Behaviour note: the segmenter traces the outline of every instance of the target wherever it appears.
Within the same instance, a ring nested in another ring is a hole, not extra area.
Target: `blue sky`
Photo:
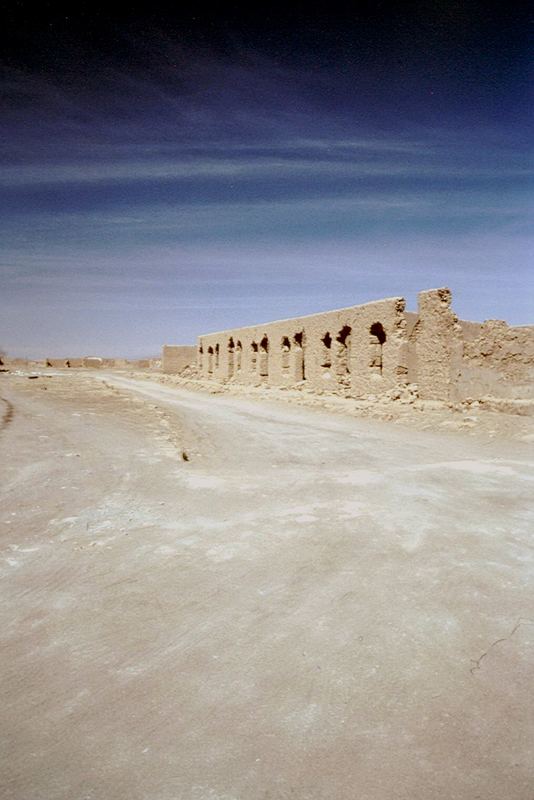
[[[372,44],[359,48],[366,30],[344,26],[339,45],[333,24],[299,37],[297,24],[268,28],[271,38],[263,44],[261,24],[226,26],[216,39],[163,31],[162,21],[156,28],[117,21],[105,25],[105,34],[122,37],[119,57],[63,26],[58,34],[31,32],[36,46],[48,46],[48,57],[34,62],[9,54],[2,76],[2,147],[0,161],[2,307],[0,317],[0,345],[13,355],[42,357],[82,354],[139,356],[157,353],[163,343],[191,343],[199,333],[344,306],[400,294],[414,310],[417,290],[448,284],[453,291],[455,311],[466,319],[504,318],[517,325],[534,321],[531,127],[528,61],[518,17],[505,30],[506,48],[500,42],[496,17],[488,30],[471,31],[480,9],[459,20],[444,3],[429,23],[423,13],[400,36],[389,20],[366,16]]]

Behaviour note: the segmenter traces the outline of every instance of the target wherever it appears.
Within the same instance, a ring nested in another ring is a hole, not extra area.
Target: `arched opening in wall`
[[[269,373],[269,364],[268,360],[269,356],[269,345],[268,338],[265,334],[260,343],[259,356],[259,374],[263,377],[267,377]]]
[[[304,331],[295,333],[293,338],[294,346],[294,376],[295,382],[306,380],[305,359],[305,340]]]
[[[197,364],[200,369],[202,369],[203,363],[203,347],[201,343],[198,347],[197,352]]]
[[[235,346],[234,342],[233,337],[229,337],[227,348],[228,364],[228,377],[232,377],[234,372],[234,356]]]
[[[254,373],[257,369],[258,355],[258,345],[254,340],[251,344],[251,369]]]
[[[331,347],[332,345],[332,338],[329,332],[325,332],[327,333],[321,339],[322,344],[321,361],[321,367],[328,369],[331,367],[332,359]]]
[[[214,351],[212,346],[208,346],[208,373],[211,374],[213,373],[213,361]]]
[[[238,340],[236,344],[236,370],[240,372],[242,365],[242,345],[241,341]]]
[[[215,347],[215,369],[218,369],[219,365],[220,349],[219,343],[217,343]]]
[[[286,336],[281,339],[281,363],[282,371],[285,375],[289,371],[290,367],[290,356],[291,346],[289,338]]]
[[[350,326],[344,325],[336,337],[336,375],[339,383],[343,384],[347,383],[350,375],[351,347],[351,336],[352,330]]]
[[[386,340],[386,333],[381,323],[375,321],[370,328],[370,357],[369,366],[375,373],[381,375],[383,368],[383,346]]]
[[[70,360],[67,359],[65,362],[65,367],[70,368],[71,366]]]

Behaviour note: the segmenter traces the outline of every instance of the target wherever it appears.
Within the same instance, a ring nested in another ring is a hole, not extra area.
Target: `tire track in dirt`
[[[6,398],[0,397],[0,400],[4,403],[6,407],[2,418],[0,422],[0,433],[2,433],[9,425],[13,420],[15,412],[13,404],[8,400]]]

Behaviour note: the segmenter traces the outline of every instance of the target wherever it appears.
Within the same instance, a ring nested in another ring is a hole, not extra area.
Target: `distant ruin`
[[[197,364],[203,378],[217,382],[284,387],[305,386],[312,391],[326,391],[354,397],[377,395],[406,384],[417,384],[419,396],[428,399],[451,401],[488,394],[495,397],[534,398],[534,326],[512,327],[501,321],[471,322],[459,320],[451,308],[451,291],[445,287],[421,292],[418,296],[418,312],[405,311],[405,300],[399,297],[381,300],[338,310],[199,336],[197,350]]]
[[[39,360],[20,358],[11,358],[4,356],[5,365],[11,369],[39,368],[68,369],[158,369],[162,366],[160,358],[130,360],[122,358],[111,358],[95,356],[57,358],[47,358],[43,360]]]

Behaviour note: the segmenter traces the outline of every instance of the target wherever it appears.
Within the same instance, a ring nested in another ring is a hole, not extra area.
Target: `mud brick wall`
[[[451,308],[451,292],[447,287],[418,293],[418,315],[408,340],[409,380],[418,384],[420,396],[429,399],[456,400],[456,390],[461,369],[463,342],[461,327],[457,318]]]
[[[353,339],[351,373],[352,379],[352,394],[356,396],[370,394],[380,394],[397,385],[406,383],[408,379],[408,355],[405,312],[405,302],[403,298],[393,298],[362,305],[354,309],[353,326],[354,331]]]
[[[175,374],[179,373],[187,366],[196,363],[197,353],[197,348],[194,346],[178,345],[164,345],[162,351],[162,360],[161,364],[163,373]]]
[[[407,379],[407,347],[404,326],[404,301],[401,297],[357,306],[245,328],[241,328],[200,336],[198,344],[198,363],[204,377],[221,382],[230,381],[252,385],[291,386],[300,383],[313,391],[325,391],[344,394],[360,394],[376,390],[381,391]]]
[[[529,399],[534,397],[534,326],[521,326],[513,327],[500,320],[489,320],[482,323],[460,322],[464,339],[462,360],[458,385],[458,394],[462,399],[468,396],[474,399],[488,395],[505,398]]]
[[[91,368],[102,368],[104,364],[102,358],[98,357],[85,357],[83,360],[83,366]]]
[[[45,364],[47,367],[60,368],[79,368],[84,366],[82,358],[66,357],[68,358],[54,358],[45,360]]]
[[[418,312],[406,312],[404,298],[397,297],[312,315],[204,335],[198,339],[197,364],[204,378],[218,382],[234,382],[252,385],[292,386],[299,385],[315,392],[327,392],[357,397],[382,394],[390,389],[409,383],[417,384],[420,398],[455,402],[470,397],[474,399],[487,395],[499,397],[534,398],[534,326],[510,327],[505,322],[492,320],[482,323],[459,320],[451,307],[451,291],[443,287],[418,293]]]

